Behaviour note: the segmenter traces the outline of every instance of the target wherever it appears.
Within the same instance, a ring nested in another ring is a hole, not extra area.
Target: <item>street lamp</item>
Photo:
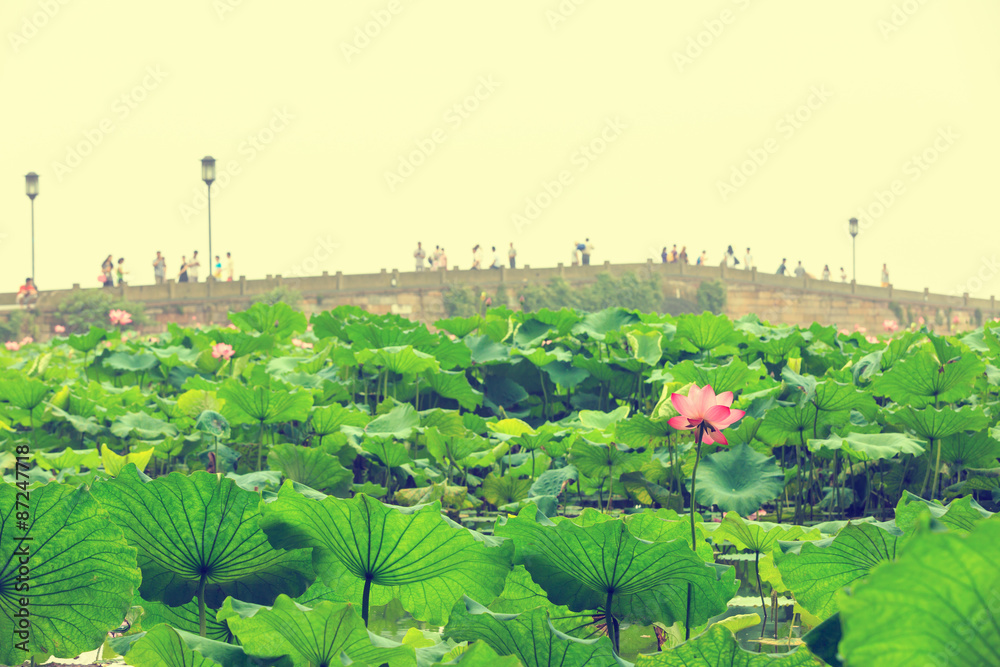
[[[856,238],[858,234],[858,222],[857,218],[851,218],[849,221],[849,232],[852,237],[852,282],[856,282]]]
[[[32,264],[31,275],[33,284],[35,281],[35,259],[34,236],[34,198],[39,194],[38,174],[31,172],[25,176],[26,182],[26,193],[31,201],[31,249]]]
[[[215,163],[215,159],[209,156],[202,158],[202,180],[206,183],[208,190],[208,233],[209,231],[208,258],[209,268],[207,280],[212,280],[213,276],[212,270],[213,266],[211,222],[211,186],[214,181],[216,176]]]

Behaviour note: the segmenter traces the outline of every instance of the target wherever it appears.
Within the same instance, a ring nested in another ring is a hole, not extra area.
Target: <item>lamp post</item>
[[[202,179],[206,183],[208,190],[208,229],[209,239],[208,250],[209,248],[208,259],[209,269],[206,281],[213,279],[213,264],[211,222],[211,186],[215,179],[216,174],[215,165],[215,159],[209,156],[202,158]]]
[[[852,282],[856,282],[856,238],[858,234],[858,222],[857,218],[851,218],[849,221],[849,232],[852,237]]]
[[[35,283],[35,255],[34,232],[34,200],[39,191],[38,176],[35,172],[30,172],[25,176],[26,182],[26,193],[31,201],[31,249],[32,265],[31,272],[32,282]]]

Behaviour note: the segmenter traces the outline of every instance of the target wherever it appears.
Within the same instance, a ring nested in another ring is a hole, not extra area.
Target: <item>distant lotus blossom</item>
[[[158,343],[159,341],[160,340],[156,337],[152,337],[152,336],[148,338],[149,343]]]
[[[20,345],[26,345],[31,343],[34,342],[32,337],[30,336],[26,336],[20,341]]]
[[[293,346],[297,347],[301,347],[303,343],[304,342],[297,338],[294,338],[290,341]]]
[[[65,333],[66,330],[65,326],[61,325],[56,325],[52,328],[55,333],[60,334]]]
[[[729,444],[721,431],[744,417],[745,411],[730,409],[733,399],[733,392],[725,392],[717,396],[710,385],[700,388],[693,384],[687,396],[675,393],[671,394],[671,400],[680,415],[672,418],[667,423],[672,427],[679,430],[691,430],[708,425],[703,429],[702,444],[716,443],[724,445]]]
[[[895,320],[886,319],[888,320],[884,320],[883,325],[884,329],[889,332],[895,332],[899,329],[898,324]]]
[[[310,333],[313,329],[313,325],[308,323],[306,331]]]
[[[877,344],[880,340],[875,336],[871,334],[869,334],[865,336],[865,337],[868,342],[873,344]]]
[[[15,341],[7,341],[5,344],[6,349],[12,351],[16,351],[20,349],[20,344]]]
[[[855,323],[854,328],[855,332],[864,333],[866,333],[866,328]]]
[[[120,336],[122,342],[126,342],[127,340],[127,336],[124,334],[122,334],[121,337]]]
[[[302,341],[300,347],[305,350],[308,349],[313,349],[313,343]]]
[[[954,315],[952,320],[953,324],[958,324],[960,323],[960,319],[958,315]]]
[[[124,326],[132,323],[132,316],[126,311],[118,309],[114,309],[109,312],[109,317],[111,324]]]
[[[843,329],[843,328],[839,330],[839,333],[842,335],[849,335],[850,333],[848,329]]]
[[[234,355],[234,349],[231,345],[224,343],[217,343],[212,346],[212,354],[213,358],[222,358],[229,361]]]
[[[237,330],[238,328],[235,324],[231,323],[230,322],[227,326],[227,328]]]
[[[921,324],[921,326],[925,324],[925,320],[923,316],[919,316],[917,321],[920,326]]]
[[[487,297],[485,301],[485,305],[489,307],[492,303],[492,299],[491,297]]]

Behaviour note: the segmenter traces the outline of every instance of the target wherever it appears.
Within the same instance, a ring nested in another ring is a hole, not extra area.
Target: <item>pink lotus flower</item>
[[[111,324],[124,326],[132,323],[131,315],[126,311],[118,309],[114,309],[109,312],[109,317]]]
[[[492,303],[492,299],[491,297],[487,297],[485,301],[486,306],[490,306]]]
[[[212,358],[222,358],[229,361],[234,355],[234,349],[231,345],[224,343],[217,343],[212,346]]]
[[[159,341],[160,340],[156,337],[152,337],[151,335],[148,340],[149,343],[158,343]]]
[[[308,323],[306,331],[310,333],[313,329],[313,325]]]
[[[227,328],[235,330],[238,330],[238,328],[235,324],[231,323],[227,325]]]
[[[302,346],[302,342],[299,338],[294,338],[290,341],[293,346],[297,347],[301,347]]]
[[[920,326],[921,324],[921,326],[925,324],[925,320],[923,316],[919,316],[917,321]]]
[[[958,315],[954,315],[952,320],[953,324],[959,324],[960,320],[959,316]]]
[[[300,346],[302,350],[313,349],[313,343],[302,341]]]
[[[26,336],[20,341],[20,345],[22,346],[30,344],[34,342],[32,337],[30,336]]]
[[[879,341],[877,337],[873,335],[869,334],[865,336],[865,337],[868,342],[873,344],[877,344]]]
[[[894,332],[898,330],[898,323],[894,320],[887,320],[889,319],[883,321],[883,327],[886,331],[890,332]]]
[[[747,520],[752,521],[756,520],[758,517],[763,515],[764,514],[763,510],[759,510],[755,512],[746,517]]]
[[[20,344],[15,341],[7,341],[5,344],[6,349],[12,351],[16,351],[20,349]]]
[[[718,443],[724,445],[729,444],[721,431],[745,416],[745,411],[730,409],[733,399],[733,392],[725,392],[717,396],[711,386],[707,385],[703,388],[693,385],[687,397],[676,393],[671,394],[671,401],[681,415],[671,418],[667,423],[672,427],[679,430],[702,429],[702,444]]]
[[[55,333],[60,334],[65,333],[66,330],[65,326],[61,325],[56,325],[52,328]]]
[[[127,336],[124,334],[122,334],[121,337],[120,336],[122,342],[126,342],[127,340]]]
[[[846,336],[847,335],[849,335],[849,330],[845,329],[841,329],[840,328],[839,333]]]

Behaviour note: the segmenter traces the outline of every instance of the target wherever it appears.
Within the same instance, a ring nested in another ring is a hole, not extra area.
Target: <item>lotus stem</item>
[[[762,583],[759,570],[759,562],[760,552],[755,550],[755,569],[758,586],[758,592],[761,600],[763,616],[763,621],[761,631],[761,639],[763,639],[766,631],[767,619],[767,611],[762,589]]]
[[[619,625],[617,620],[612,613],[613,589],[609,589],[607,595],[607,600],[605,610],[605,619],[609,637],[611,638],[613,649],[616,655],[620,653],[619,630]]]
[[[205,595],[205,589],[207,581],[207,574],[203,572],[198,591],[199,621],[199,633],[202,638],[207,637],[206,618]]]
[[[939,439],[937,443],[936,460],[934,470],[934,483],[933,483],[931,499],[936,498],[939,486],[939,482],[941,475],[940,469],[941,455],[941,440]]]
[[[362,600],[362,618],[365,626],[368,627],[369,617],[369,611],[370,593],[372,581],[371,575],[367,575],[364,584]]]

